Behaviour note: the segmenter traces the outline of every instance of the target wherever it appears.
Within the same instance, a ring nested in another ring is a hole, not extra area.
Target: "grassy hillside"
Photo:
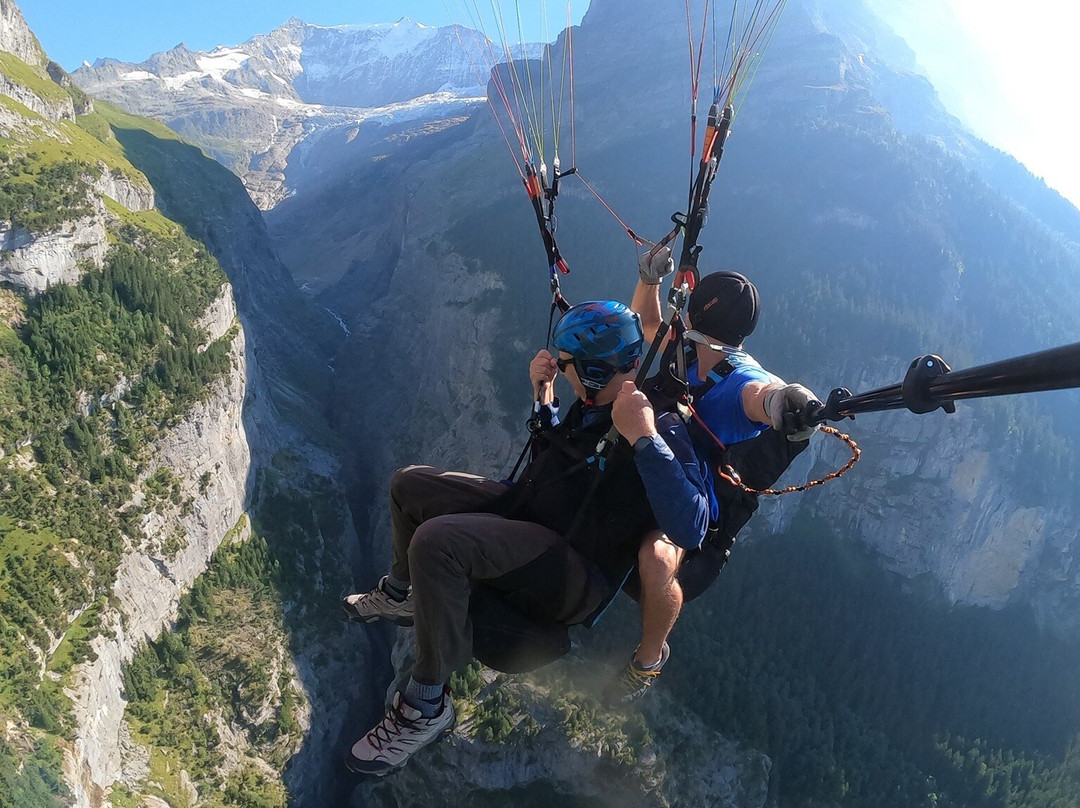
[[[210,381],[232,370],[229,356],[236,329],[203,349],[208,336],[196,323],[227,279],[216,261],[179,227],[153,211],[134,213],[108,199],[103,214],[111,245],[103,267],[88,267],[79,282],[29,297],[17,289],[0,289],[0,718],[10,727],[0,745],[0,806],[31,808],[61,804],[67,795],[59,774],[58,746],[70,739],[73,727],[65,689],[74,666],[87,658],[123,552],[144,542],[139,520],[152,510],[174,505],[179,490],[167,472],[145,478],[143,468],[154,440],[207,393]],[[138,187],[150,184],[126,159],[106,119],[96,113],[53,124],[7,97],[3,105],[24,121],[0,142],[0,217],[34,236],[58,229],[74,218],[101,214],[92,186],[104,171],[114,172]],[[6,53],[0,59],[0,71],[46,100],[57,101],[68,91]]]

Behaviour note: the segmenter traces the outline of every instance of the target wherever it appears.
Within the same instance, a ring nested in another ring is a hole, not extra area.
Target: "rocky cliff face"
[[[73,100],[69,97],[51,98],[43,98],[23,85],[4,76],[0,76],[0,94],[7,96],[43,118],[57,123],[63,120],[75,120],[75,108]]]
[[[236,178],[194,149],[140,120],[113,113],[113,127],[60,72],[54,77],[16,8],[5,0],[0,6],[0,46],[6,83],[0,86],[0,134],[6,143],[2,157],[33,177],[55,169],[35,146],[46,142],[62,166],[79,166],[54,193],[70,191],[54,220],[29,226],[0,221],[0,281],[13,290],[11,308],[53,286],[77,283],[87,271],[102,267],[114,242],[173,244],[205,261],[208,249],[234,277],[192,325],[206,333],[200,352],[228,343],[227,368],[189,410],[168,421],[131,464],[138,469],[124,513],[140,515],[104,594],[59,620],[89,631],[88,657],[63,674],[46,673],[71,700],[71,740],[49,738],[64,750],[63,770],[75,806],[101,808],[121,786],[150,804],[161,804],[160,792],[171,799],[194,799],[206,785],[185,769],[172,793],[151,779],[152,752],[128,725],[124,669],[138,649],[174,626],[179,600],[205,571],[222,541],[238,545],[250,539],[252,498],[278,499],[308,527],[316,498],[323,514],[309,533],[295,527],[310,553],[301,557],[312,578],[301,597],[286,605],[296,620],[278,618],[265,626],[265,657],[257,663],[270,672],[271,687],[261,703],[244,704],[238,724],[214,716],[221,743],[220,777],[232,776],[252,766],[284,793],[283,778],[297,799],[325,805],[337,784],[326,768],[345,716],[336,703],[367,653],[363,638],[341,638],[339,628],[322,613],[304,616],[314,598],[333,599],[342,588],[356,547],[354,529],[336,481],[344,476],[337,460],[325,447],[334,443],[311,399],[326,372],[320,341],[338,330],[327,314],[324,325],[308,320],[316,310],[297,298],[291,279],[269,246],[264,225]],[[291,728],[269,749],[257,749],[250,735],[275,720],[286,690],[292,694]],[[104,404],[121,410],[134,379],[124,376],[100,401],[89,393],[79,396],[78,415],[86,417]],[[30,746],[44,735],[14,714],[3,735]],[[36,652],[44,668],[65,639],[63,629]],[[205,243],[196,248],[163,213],[177,219]],[[297,763],[287,776],[259,754]],[[72,109],[61,115],[46,114],[65,95]],[[32,470],[31,446],[20,463]],[[315,666],[311,657],[334,657]],[[263,473],[273,480],[260,486]]]
[[[122,557],[109,606],[101,616],[105,632],[93,641],[95,659],[78,668],[71,691],[78,730],[76,740],[65,761],[66,777],[74,787],[76,807],[100,806],[109,786],[124,777],[126,738],[123,668],[140,646],[157,637],[175,619],[179,598],[204,571],[221,540],[246,541],[249,528],[245,513],[253,468],[242,413],[248,378],[245,340],[242,330],[232,339],[230,355],[234,371],[214,384],[208,396],[154,444],[151,459],[140,476],[144,481],[160,469],[167,469],[177,483],[182,504],[153,509],[142,519],[143,544],[129,548]],[[214,303],[216,332],[209,335],[212,342],[224,337],[237,319],[230,285]],[[136,492],[136,505],[146,494]]]
[[[75,282],[82,275],[84,266],[88,264],[101,267],[107,248],[107,236],[102,215],[65,223],[56,231],[36,237],[8,223],[0,225],[0,279],[16,287],[39,292],[52,285]]]
[[[27,25],[24,17],[16,4],[11,0],[0,0],[0,48],[14,55],[29,65],[44,69],[48,60],[37,39]]]
[[[805,496],[802,503],[789,496],[765,501],[759,518],[747,528],[747,540],[787,530],[801,507],[809,508],[845,533],[855,535],[876,552],[883,566],[911,580],[932,579],[950,602],[998,608],[1014,602],[1028,602],[1050,622],[1074,632],[1078,625],[1073,604],[1080,598],[1076,551],[1079,537],[1070,501],[1049,495],[1043,503],[1019,504],[1009,466],[988,447],[994,442],[973,411],[978,403],[967,403],[953,417],[941,413],[916,419],[900,414],[859,416],[856,424],[840,425],[862,445],[864,459],[844,478]],[[848,450],[828,437],[818,435],[784,480],[795,485],[839,467],[848,458]]]
[[[106,210],[103,198],[112,199],[131,211],[145,211],[154,208],[154,195],[149,186],[134,182],[122,174],[112,172],[101,163],[95,173],[84,178],[88,186],[86,201],[91,211],[89,215],[61,223],[56,229],[41,233],[33,233],[9,222],[0,222],[0,280],[33,293],[40,292],[53,285],[76,282],[88,266],[101,267],[108,249],[108,224],[116,220]]]

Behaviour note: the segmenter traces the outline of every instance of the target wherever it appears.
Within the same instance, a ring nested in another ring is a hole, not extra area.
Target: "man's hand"
[[[770,389],[765,395],[764,408],[773,428],[784,433],[789,441],[795,442],[808,439],[818,427],[809,420],[822,405],[820,401],[814,393],[800,384],[788,384]]]
[[[633,446],[641,437],[658,435],[653,407],[644,393],[637,389],[632,381],[628,380],[623,382],[621,389],[614,402],[612,410],[612,421],[618,432]]]
[[[670,247],[666,245],[658,249],[654,255],[651,250],[642,254],[638,260],[639,276],[642,283],[651,286],[659,285],[666,276],[675,270]]]
[[[534,399],[543,404],[551,403],[554,395],[552,383],[558,374],[558,370],[555,358],[546,350],[542,349],[538,352],[530,363],[529,369],[530,379],[533,385]]]

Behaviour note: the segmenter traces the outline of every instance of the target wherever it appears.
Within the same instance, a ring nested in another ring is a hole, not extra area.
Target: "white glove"
[[[814,393],[800,384],[789,384],[773,388],[767,392],[763,403],[765,411],[773,428],[784,433],[789,441],[797,442],[808,439],[818,427],[810,421],[812,417],[822,405]]]
[[[651,250],[640,255],[638,261],[639,276],[642,282],[647,285],[659,285],[666,276],[675,270],[670,247],[666,245],[657,250],[655,254],[651,254]]]

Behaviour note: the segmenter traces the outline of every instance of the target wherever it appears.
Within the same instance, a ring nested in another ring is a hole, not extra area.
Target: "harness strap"
[[[573,465],[561,473],[538,484],[533,484],[532,492],[541,491],[577,473],[592,464],[595,459],[595,455],[583,451],[569,441],[567,436],[563,434],[556,428],[544,429],[538,426],[531,435],[520,455],[512,473],[510,479],[515,480],[520,466],[527,453],[535,444],[540,439],[546,440],[551,447],[560,451],[575,461]],[[600,474],[596,474],[590,493],[595,489],[600,478]],[[601,472],[605,469],[602,463],[598,468]],[[568,419],[575,417],[573,409]],[[579,510],[579,515],[584,509],[583,505]]]

